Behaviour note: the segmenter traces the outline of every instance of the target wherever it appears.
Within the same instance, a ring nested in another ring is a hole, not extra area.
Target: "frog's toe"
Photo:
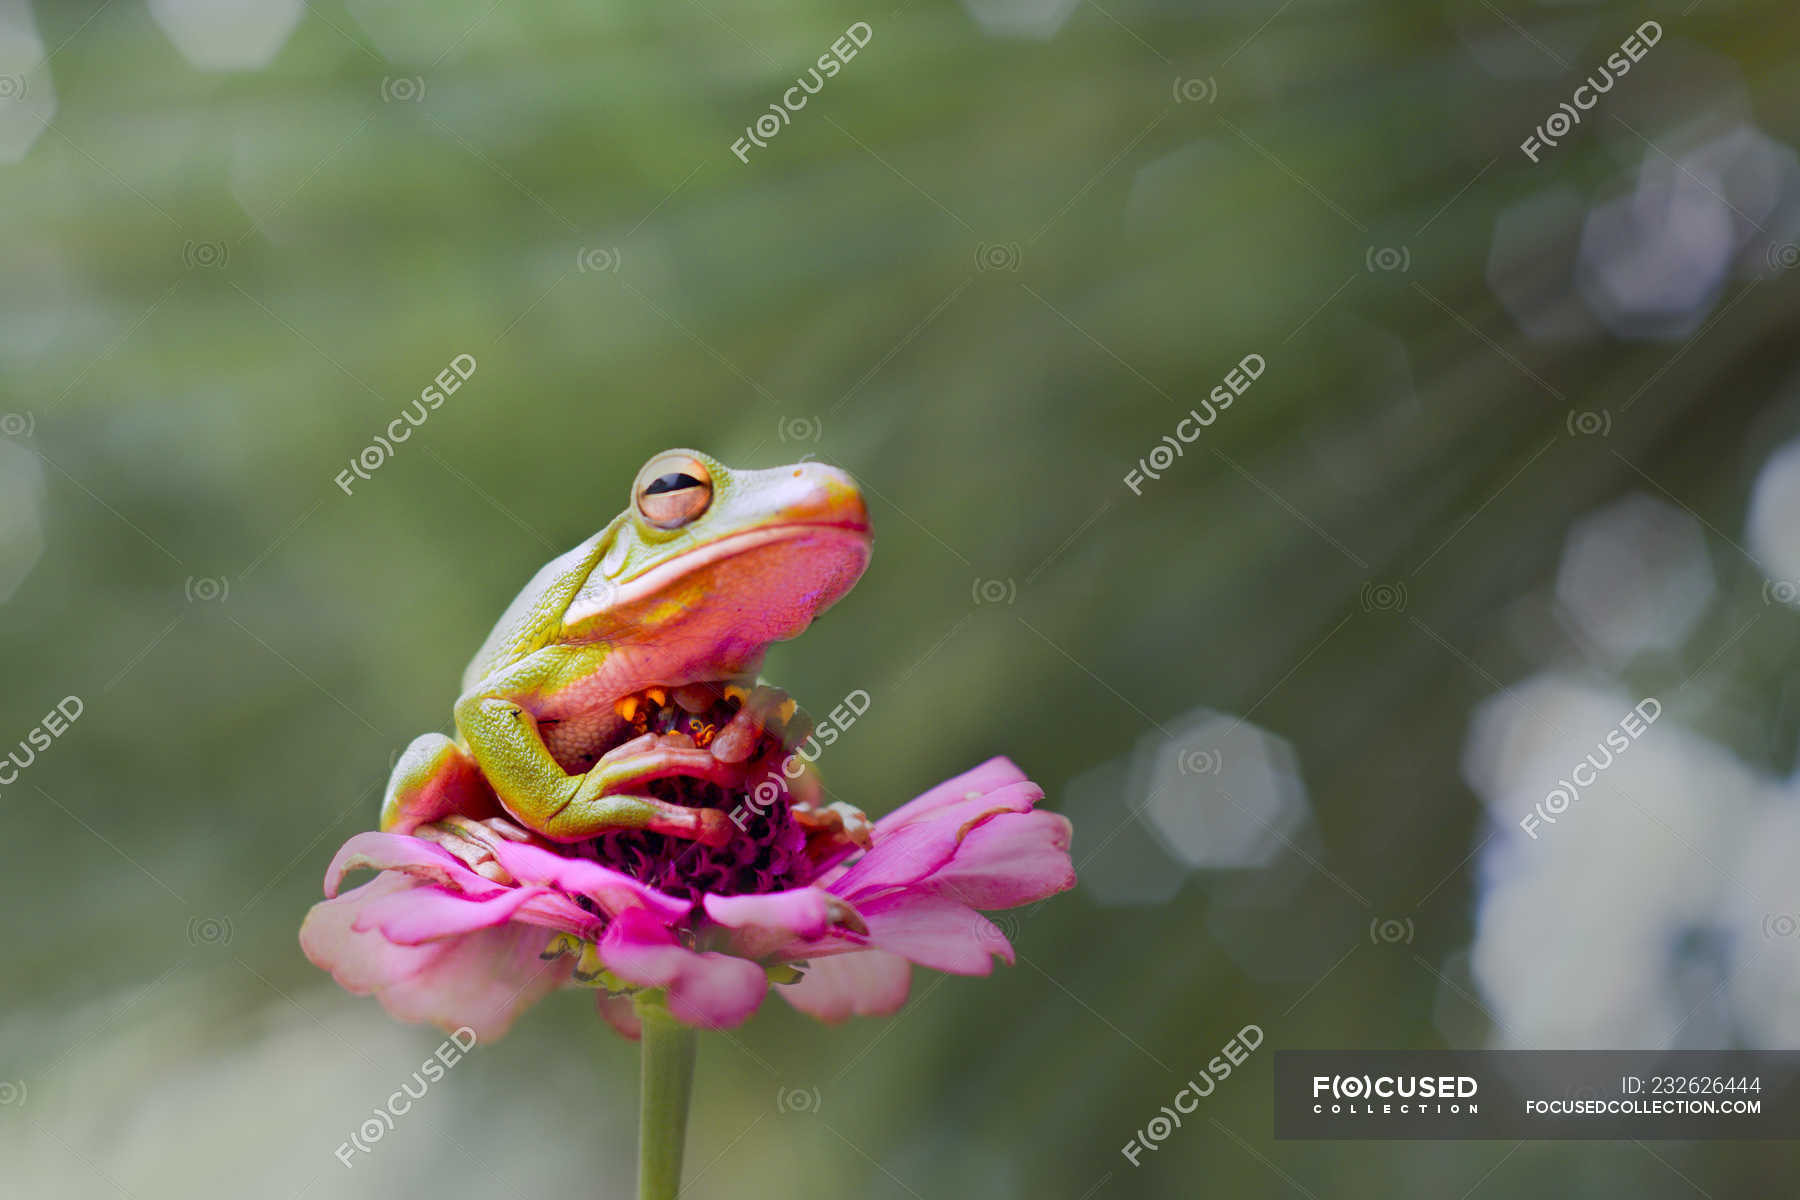
[[[648,733],[625,743],[606,754],[587,774],[589,794],[597,796],[637,790],[649,780],[674,776],[692,776],[726,788],[740,782],[742,770],[719,759],[710,750],[698,747],[689,735]]]
[[[747,707],[739,711],[711,741],[708,748],[712,756],[722,763],[739,764],[750,758],[762,736],[763,730],[761,724]]]
[[[866,851],[873,843],[873,824],[862,810],[843,802],[835,802],[822,808],[795,806],[792,810],[795,820],[806,833],[810,844],[814,841],[833,844],[849,844]]]
[[[414,831],[414,836],[436,844],[460,860],[474,872],[494,882],[509,886],[515,885],[517,881],[494,856],[493,847],[497,841],[528,842],[531,835],[505,818],[492,818],[482,821],[454,815],[437,822],[421,824]]]
[[[722,847],[730,841],[735,829],[727,813],[716,809],[702,809],[670,804],[661,804],[659,814],[646,826],[650,831],[694,841],[713,848]]]
[[[747,691],[739,686],[726,688],[727,697],[739,701],[740,707],[715,738],[710,748],[720,761],[736,763],[746,761],[756,750],[766,732],[774,733],[786,749],[793,748],[787,736],[789,724],[797,712],[796,702],[784,691],[764,684]]]

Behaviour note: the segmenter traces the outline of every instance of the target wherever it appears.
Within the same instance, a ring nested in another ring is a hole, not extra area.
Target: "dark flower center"
[[[651,781],[644,790],[657,799],[691,807],[717,809],[732,815],[733,836],[726,845],[714,848],[695,841],[642,830],[615,830],[579,844],[576,851],[673,897],[694,900],[707,893],[726,895],[774,892],[806,883],[813,873],[805,831],[794,816],[784,787],[777,795],[767,781],[780,778],[776,769],[784,749],[776,735],[766,731],[744,768],[743,784],[728,788],[694,777],[677,776]],[[736,714],[738,703],[721,698],[711,709],[697,715],[672,704],[644,703],[634,715],[632,737],[645,733],[685,733],[703,747]]]
[[[646,790],[656,798],[686,805],[738,813],[733,824],[740,827],[726,846],[714,848],[697,842],[642,830],[614,831],[587,842],[591,857],[666,894],[692,900],[706,893],[725,895],[779,891],[803,883],[810,874],[805,832],[795,820],[784,795],[760,810],[749,804],[749,789],[729,791],[705,781],[675,778],[652,782]]]

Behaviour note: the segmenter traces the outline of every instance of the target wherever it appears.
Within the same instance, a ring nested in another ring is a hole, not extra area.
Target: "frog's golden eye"
[[[638,510],[648,523],[659,528],[672,529],[689,523],[704,513],[710,504],[713,492],[710,472],[698,459],[684,455],[674,455],[654,461],[647,469],[636,498]]]

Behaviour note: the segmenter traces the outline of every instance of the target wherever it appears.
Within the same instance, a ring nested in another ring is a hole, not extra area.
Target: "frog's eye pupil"
[[[637,508],[643,519],[656,528],[671,530],[686,525],[705,513],[712,501],[713,477],[706,464],[691,455],[675,453],[654,458],[643,470],[635,500]]]
[[[645,495],[657,495],[685,489],[705,486],[701,481],[686,473],[677,472],[663,475],[650,482],[644,489]]]

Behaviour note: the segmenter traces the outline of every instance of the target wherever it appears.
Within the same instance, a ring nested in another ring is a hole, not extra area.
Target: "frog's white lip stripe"
[[[666,576],[678,576],[723,560],[742,552],[789,538],[817,532],[836,532],[866,540],[871,530],[866,524],[828,521],[786,523],[778,526],[757,528],[729,534],[697,547],[668,561],[651,566],[635,576],[617,581],[621,599],[629,592],[638,590],[648,581],[653,581],[650,590],[668,581]]]
[[[610,588],[594,589],[590,596],[579,597],[564,616],[564,626],[569,627],[622,605],[651,596],[689,574],[740,554],[782,541],[804,536],[827,535],[867,546],[871,530],[866,523],[835,521],[797,521],[778,526],[753,529],[730,534],[695,548],[670,560],[653,565],[635,576],[614,582]]]

